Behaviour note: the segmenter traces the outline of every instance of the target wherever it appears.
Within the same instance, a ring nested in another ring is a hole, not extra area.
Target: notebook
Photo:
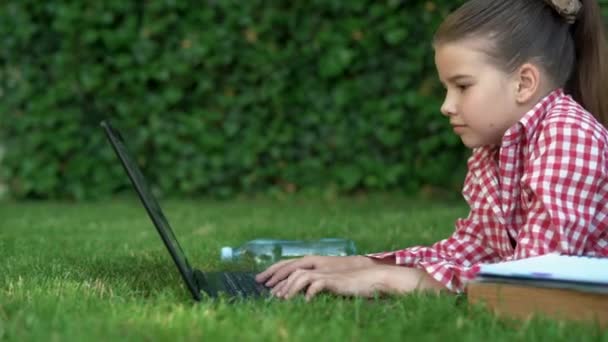
[[[482,264],[477,275],[477,280],[486,281],[497,281],[542,286],[573,288],[578,288],[582,290],[602,290],[599,292],[608,292],[608,258],[583,256],[575,256],[554,253],[523,259],[492,264]]]
[[[471,304],[483,303],[496,314],[526,320],[537,314],[560,320],[570,320],[599,325],[604,328],[608,327],[608,258],[551,254],[511,261],[480,265],[477,277],[466,284],[467,301]]]

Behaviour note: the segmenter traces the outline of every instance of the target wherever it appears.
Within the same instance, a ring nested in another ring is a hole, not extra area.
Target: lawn
[[[480,307],[468,307],[462,297],[450,295],[413,295],[372,300],[343,298],[323,294],[309,303],[300,298],[287,302],[273,299],[232,303],[222,301],[193,303],[143,209],[133,197],[90,203],[50,202],[0,202],[0,340],[16,341],[41,340],[204,340],[287,341],[442,340],[489,340],[608,341],[608,333],[594,326],[553,321],[542,317],[522,322],[498,319]],[[428,201],[386,194],[345,198],[307,196],[244,198],[224,201],[204,200],[162,200],[165,212],[193,265],[206,270],[220,270],[219,251],[223,245],[235,245],[259,237],[314,239],[325,237],[348,237],[354,240],[361,253],[393,249],[416,244],[428,244],[449,234],[456,218],[467,213],[462,201]]]

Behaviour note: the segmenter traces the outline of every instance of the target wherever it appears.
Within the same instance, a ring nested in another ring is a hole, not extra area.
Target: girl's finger
[[[261,283],[271,276],[279,269],[283,267],[287,264],[291,263],[295,261],[296,260],[292,259],[290,260],[283,260],[276,263],[272,265],[262,272],[256,275],[255,280],[256,278],[256,281]]]
[[[282,291],[284,299],[290,299],[309,285],[319,277],[318,273],[312,271],[298,270],[297,274],[294,273],[293,281],[290,281],[286,290]]]
[[[276,271],[272,276],[265,284],[267,286],[272,286],[279,281],[289,277],[295,272],[301,269],[311,269],[315,267],[314,260],[307,258],[301,258],[293,261],[292,263],[286,264],[281,268]]]
[[[287,293],[288,293],[290,288],[295,280],[303,271],[301,270],[297,270],[294,272],[285,279],[281,281],[279,290],[278,288],[276,292],[277,297],[284,298]]]
[[[318,279],[310,284],[307,289],[305,297],[306,301],[310,301],[314,296],[325,289],[326,285],[326,281],[323,279]]]
[[[283,280],[273,287],[270,291],[273,296],[277,296],[278,297],[280,292],[285,288],[287,281],[285,280]]]

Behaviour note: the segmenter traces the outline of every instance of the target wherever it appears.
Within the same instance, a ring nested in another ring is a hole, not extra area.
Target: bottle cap
[[[233,256],[233,251],[232,247],[222,247],[221,250],[221,260],[228,261],[226,260],[231,260]]]

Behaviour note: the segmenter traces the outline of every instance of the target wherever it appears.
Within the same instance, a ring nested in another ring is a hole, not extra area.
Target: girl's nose
[[[442,114],[446,116],[452,116],[456,114],[456,111],[454,101],[451,100],[449,96],[446,95],[446,96],[442,105],[440,109]]]

